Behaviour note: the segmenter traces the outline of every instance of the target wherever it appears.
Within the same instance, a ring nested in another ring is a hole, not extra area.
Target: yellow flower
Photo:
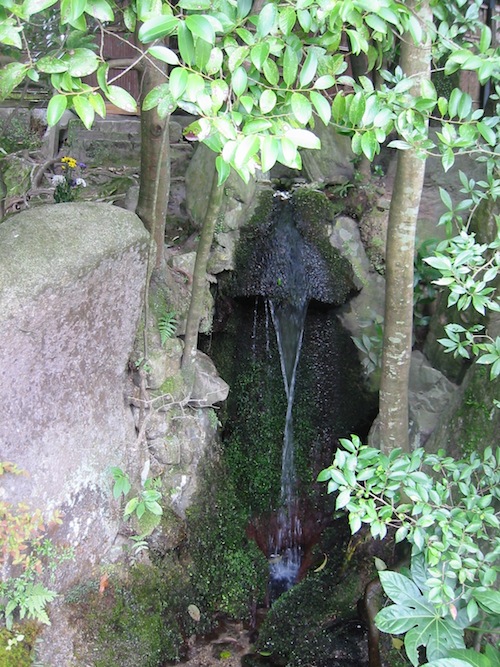
[[[66,156],[61,159],[61,162],[66,163],[69,169],[73,169],[77,167],[77,162],[75,158],[68,156]]]

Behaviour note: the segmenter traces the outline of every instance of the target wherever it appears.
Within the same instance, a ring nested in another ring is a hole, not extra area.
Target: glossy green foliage
[[[295,168],[301,168],[300,148],[319,148],[319,141],[311,130],[316,122],[333,123],[351,134],[355,153],[372,160],[389,134],[396,130],[400,136],[392,146],[404,149],[413,146],[424,152],[433,148],[426,131],[426,119],[438,109],[444,125],[439,144],[445,168],[452,166],[455,150],[485,143],[492,149],[496,144],[497,122],[472,109],[471,97],[455,88],[449,99],[439,98],[432,84],[424,81],[417,95],[401,69],[380,72],[386,83],[376,91],[367,75],[356,81],[345,75],[349,54],[339,50],[344,35],[352,55],[366,54],[368,70],[380,69],[385,57],[392,61],[398,35],[406,33],[419,44],[429,35],[450,76],[458,69],[476,71],[481,84],[498,77],[499,56],[492,44],[491,31],[483,25],[477,45],[463,40],[466,30],[479,24],[477,1],[463,16],[452,3],[435,3],[436,27],[423,25],[402,3],[386,0],[368,3],[363,0],[347,0],[329,5],[316,1],[268,2],[257,16],[251,16],[252,3],[247,0],[231,3],[226,0],[184,0],[176,4],[150,0],[136,0],[121,8],[106,0],[65,0],[57,6],[52,0],[25,0],[22,4],[9,0],[0,9],[0,42],[22,52],[16,62],[9,63],[0,74],[0,97],[5,98],[27,78],[48,79],[55,90],[49,105],[48,121],[55,124],[67,108],[72,108],[89,128],[96,114],[105,116],[105,99],[128,111],[136,111],[136,101],[119,85],[119,77],[109,78],[108,66],[102,57],[101,38],[108,25],[123,22],[129,31],[138,30],[137,64],[144,58],[174,66],[165,82],[147,94],[143,109],[157,108],[161,117],[179,108],[199,116],[185,131],[188,139],[202,141],[222,156],[218,168],[223,182],[231,165],[245,181],[259,168],[267,172],[277,161]],[[29,25],[41,17],[56,16],[61,34],[61,43],[42,54],[29,40]],[[178,53],[163,44],[164,38],[176,37]],[[89,74],[97,74],[97,87],[82,80]]]
[[[395,538],[398,542],[406,539],[413,547],[412,566],[409,573],[381,572],[380,577],[385,593],[396,603],[379,613],[376,620],[378,627],[385,632],[404,634],[407,653],[413,664],[418,665],[418,646],[427,646],[427,657],[431,662],[446,657],[451,648],[464,649],[463,637],[464,629],[485,615],[484,630],[494,627],[500,608],[500,593],[495,589],[500,551],[500,517],[498,509],[500,472],[500,448],[487,447],[482,455],[474,453],[467,459],[456,461],[442,453],[430,454],[419,448],[409,455],[396,449],[387,455],[375,448],[364,446],[357,437],[341,440],[342,448],[337,451],[332,465],[321,472],[318,479],[328,483],[328,492],[337,494],[335,508],[347,510],[352,533],[357,532],[363,524],[368,524],[372,536],[383,538],[391,527],[396,529]]]

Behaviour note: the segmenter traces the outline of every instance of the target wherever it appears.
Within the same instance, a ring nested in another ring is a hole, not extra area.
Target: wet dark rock
[[[355,290],[352,268],[347,260],[329,244],[326,232],[327,219],[323,219],[324,229],[316,228],[313,234],[304,219],[304,204],[298,200],[285,194],[272,197],[272,193],[265,193],[249,226],[242,235],[238,252],[234,296],[265,296],[270,299],[293,301],[294,295],[298,293],[297,285],[301,285],[301,295],[308,300],[314,300],[324,304],[341,305]],[[327,207],[327,199],[322,197]]]

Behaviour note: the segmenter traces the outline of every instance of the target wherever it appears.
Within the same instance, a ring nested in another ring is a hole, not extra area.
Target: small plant
[[[147,358],[146,360],[144,356],[140,356],[134,363],[135,368],[138,370],[142,370],[146,373],[150,373],[152,369],[151,365],[148,363]]]
[[[162,498],[162,493],[158,490],[161,485],[161,480],[158,478],[147,478],[143,480],[141,492],[128,500],[123,511],[123,517],[127,522],[132,516],[136,518],[140,533],[132,538],[135,543],[134,550],[136,553],[147,549],[147,544],[144,539],[158,524],[159,518],[164,514],[159,502]],[[114,479],[113,496],[116,500],[123,496],[126,500],[132,488],[128,475],[120,467],[112,467],[110,471]]]
[[[2,501],[0,505],[0,565],[19,566],[19,572],[14,576],[7,577],[0,581],[0,618],[4,618],[7,629],[12,629],[16,615],[20,620],[31,619],[50,625],[46,607],[56,596],[55,592],[48,589],[42,581],[42,576],[48,572],[53,581],[59,564],[74,557],[73,549],[54,545],[52,541],[44,536],[45,526],[41,510],[37,509],[33,511],[28,505],[21,503],[15,505]],[[18,475],[24,473],[15,464],[8,462],[0,462],[0,476],[6,472]],[[57,512],[51,516],[50,523],[61,524],[61,519]]]
[[[380,315],[374,314],[372,320],[363,320],[359,322],[360,327],[367,330],[369,333],[364,333],[359,337],[352,337],[353,342],[363,355],[361,363],[366,375],[369,375],[381,367],[382,352],[383,344],[383,319]]]
[[[168,311],[158,318],[158,328],[160,333],[161,343],[163,347],[165,345],[167,340],[175,336],[177,324],[178,324],[175,311]]]
[[[56,203],[69,202],[74,201],[80,187],[87,187],[86,181],[78,174],[87,167],[84,163],[78,163],[74,157],[65,156],[61,160],[61,166],[62,174],[56,174],[51,178],[52,185],[55,185],[54,200]]]

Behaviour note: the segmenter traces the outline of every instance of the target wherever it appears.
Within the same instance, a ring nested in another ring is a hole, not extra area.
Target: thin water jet
[[[277,519],[277,531],[270,536],[270,568],[271,598],[287,590],[297,581],[303,556],[302,547],[302,526],[298,511],[297,484],[294,455],[293,418],[292,414],[295,392],[297,370],[302,344],[307,306],[307,301],[303,295],[297,295],[295,302],[275,303],[271,298],[268,302],[276,336],[281,368],[287,400],[282,459],[280,506]]]

